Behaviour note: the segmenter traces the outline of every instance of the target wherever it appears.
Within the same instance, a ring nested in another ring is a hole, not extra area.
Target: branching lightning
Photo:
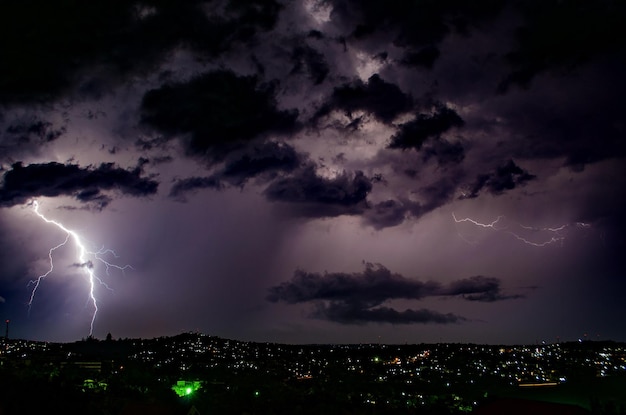
[[[54,271],[54,261],[53,256],[55,251],[67,245],[71,240],[76,246],[77,250],[76,257],[78,261],[72,265],[83,270],[87,279],[89,287],[88,296],[88,301],[93,305],[93,311],[91,319],[89,335],[92,336],[94,325],[98,310],[98,302],[95,293],[97,283],[110,290],[112,289],[95,273],[94,261],[101,263],[105,268],[108,275],[110,269],[113,268],[123,271],[132,267],[129,265],[119,266],[108,261],[102,256],[109,255],[117,256],[113,250],[101,248],[99,251],[92,251],[88,250],[82,238],[74,231],[67,228],[61,223],[48,218],[39,211],[39,205],[36,200],[31,203],[33,210],[37,216],[47,223],[54,225],[66,234],[65,239],[57,245],[51,248],[48,253],[49,263],[49,268],[45,273],[30,281],[29,285],[34,285],[28,302],[29,312],[35,297],[36,293],[42,281]]]
[[[504,221],[505,217],[501,215],[497,217],[494,221],[487,223],[483,223],[468,217],[460,219],[453,213],[451,214],[456,224],[466,222],[478,227],[489,228],[498,232],[504,232],[512,236],[516,239],[526,244],[538,247],[542,247],[556,243],[562,243],[566,238],[566,233],[569,228],[574,227],[581,229],[586,229],[591,227],[591,225],[583,222],[577,222],[574,224],[565,224],[554,227],[536,227],[528,226],[517,223],[505,224]],[[532,234],[539,237],[532,239],[528,236],[522,235],[523,232]],[[476,243],[466,238],[466,237],[459,233],[462,238],[469,243]]]
[[[504,216],[498,216],[495,220],[490,223],[485,224],[474,220],[470,218],[457,219],[453,211],[452,213],[453,218],[456,223],[467,222],[469,222],[477,226],[487,228],[491,228],[497,230],[498,230],[497,225],[500,220],[504,218]]]

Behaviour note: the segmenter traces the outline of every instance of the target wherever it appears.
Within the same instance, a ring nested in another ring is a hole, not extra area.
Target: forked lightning
[[[121,266],[109,262],[101,256],[104,255],[116,255],[111,249],[101,249],[97,251],[92,251],[88,250],[82,238],[74,231],[67,228],[61,223],[48,218],[40,212],[38,203],[35,199],[31,204],[34,211],[37,216],[47,223],[55,226],[66,234],[65,239],[57,245],[51,248],[48,253],[49,261],[49,267],[47,271],[30,282],[33,286],[28,304],[30,310],[37,291],[42,281],[52,273],[54,269],[54,262],[53,255],[55,251],[67,245],[71,241],[76,245],[77,251],[76,255],[77,261],[75,265],[84,271],[89,287],[89,300],[93,306],[93,311],[90,324],[89,336],[93,335],[94,324],[98,310],[98,303],[95,292],[97,283],[105,287],[110,290],[104,281],[96,275],[94,261],[99,262],[105,266],[107,274],[110,268],[115,268],[121,271],[131,268],[129,265]]]

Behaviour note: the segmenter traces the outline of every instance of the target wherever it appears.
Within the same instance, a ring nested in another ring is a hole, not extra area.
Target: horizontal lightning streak
[[[566,238],[562,236],[560,237],[551,237],[550,239],[543,242],[533,242],[522,237],[512,232],[507,232],[509,233],[517,239],[525,243],[533,246],[542,247],[557,242],[562,242]]]
[[[495,220],[490,223],[487,224],[481,223],[470,218],[457,219],[453,211],[452,214],[453,218],[456,223],[467,222],[469,222],[477,226],[487,228],[492,228],[497,230],[496,225],[504,216],[498,216]]]
[[[455,223],[467,222],[479,227],[492,229],[495,231],[501,231],[511,235],[516,239],[526,244],[538,247],[542,247],[553,244],[558,242],[562,243],[566,238],[562,233],[572,225],[566,224],[555,227],[538,227],[528,226],[517,223],[515,225],[524,230],[537,233],[540,232],[549,234],[548,238],[538,242],[523,236],[519,233],[511,230],[511,226],[499,223],[504,219],[503,215],[498,216],[494,221],[487,223],[483,223],[468,217],[460,219],[452,212],[452,216]],[[577,222],[575,227],[582,228],[589,228],[591,225],[581,222]],[[470,243],[474,244],[475,242],[470,241],[465,237],[459,233],[462,239]]]

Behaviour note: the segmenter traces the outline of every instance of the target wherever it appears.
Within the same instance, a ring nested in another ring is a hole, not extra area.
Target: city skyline
[[[150,338],[194,331],[236,340],[284,343],[432,343],[521,344],[588,339],[626,341],[623,327],[625,278],[626,138],[623,72],[626,67],[625,7],[621,2],[483,1],[470,6],[457,1],[380,3],[343,0],[170,2],[160,0],[80,3],[39,1],[0,5],[0,48],[7,58],[0,70],[0,318],[11,321],[11,337],[68,343],[85,337]]]

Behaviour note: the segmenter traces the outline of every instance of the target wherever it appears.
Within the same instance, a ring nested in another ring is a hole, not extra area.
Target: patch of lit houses
[[[401,381],[409,384],[416,381],[439,382],[447,386],[460,383],[473,383],[485,378],[500,378],[510,384],[519,386],[563,383],[567,381],[567,368],[586,369],[601,377],[626,370],[626,344],[609,342],[590,345],[595,342],[510,346],[502,346],[448,343],[415,345],[356,344],[334,345],[290,345],[236,341],[195,333],[185,333],[178,336],[149,339],[123,340],[132,343],[132,353],[127,358],[157,369],[177,370],[182,377],[187,373],[220,367],[235,372],[258,372],[272,374],[282,373],[293,379],[301,380],[328,376],[340,369],[345,373],[363,376],[376,381]],[[57,348],[58,344],[32,341],[6,340],[0,349],[0,364],[7,359],[27,359],[34,354],[40,355]],[[99,362],[82,362],[93,367]]]

